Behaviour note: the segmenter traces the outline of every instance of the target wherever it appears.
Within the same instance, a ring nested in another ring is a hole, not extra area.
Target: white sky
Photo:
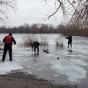
[[[47,18],[47,16],[51,14],[55,11],[54,2],[52,1],[51,0],[48,4],[46,3],[42,0],[17,0],[17,9],[15,14],[13,11],[10,11],[9,18],[9,20],[4,21],[6,22],[5,25],[8,26],[16,26],[23,25],[25,23],[31,24],[36,23],[52,24],[55,26],[61,23],[62,18],[61,11],[59,11],[56,15],[55,13],[55,18],[54,20],[54,16],[49,19],[50,20],[47,19],[46,21],[42,19]]]

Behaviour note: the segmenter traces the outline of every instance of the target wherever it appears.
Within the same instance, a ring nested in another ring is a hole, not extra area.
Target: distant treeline
[[[82,36],[88,36],[88,28],[81,28],[81,29],[76,25],[67,26],[69,25],[63,25],[61,24],[56,27],[52,26],[54,25],[42,24],[36,24],[28,25],[30,24],[25,24],[23,25],[22,25],[18,27],[7,27],[9,28],[2,26],[4,27],[0,27],[0,33],[10,33],[8,32],[15,33],[33,33],[31,34],[35,33],[33,34],[38,33],[60,33],[64,35],[69,35]]]

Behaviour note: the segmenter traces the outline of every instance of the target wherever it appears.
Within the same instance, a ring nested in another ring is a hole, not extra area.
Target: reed
[[[34,41],[38,41],[39,42],[41,46],[48,45],[48,42],[46,38],[47,37],[41,36],[40,42],[38,39],[35,34],[30,34],[32,35],[25,36],[23,37],[23,41],[18,44],[19,45],[23,47],[31,47]]]
[[[58,36],[55,40],[55,45],[58,46],[63,47],[63,44],[61,36]]]

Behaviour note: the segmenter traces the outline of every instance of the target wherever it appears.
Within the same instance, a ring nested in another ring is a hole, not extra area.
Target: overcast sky
[[[53,17],[52,17],[48,20],[49,19],[43,20],[43,19],[47,18],[48,15],[52,14],[55,10],[54,4],[51,0],[48,4],[43,1],[45,0],[17,0],[17,9],[15,14],[13,11],[10,11],[9,18],[9,20],[5,21],[7,23],[4,25],[8,26],[12,26],[11,27],[15,26],[19,26],[24,24],[25,23],[31,24],[36,23],[52,24],[55,26],[61,23],[62,18],[61,11],[60,11],[56,14],[55,15],[55,20],[53,15]]]

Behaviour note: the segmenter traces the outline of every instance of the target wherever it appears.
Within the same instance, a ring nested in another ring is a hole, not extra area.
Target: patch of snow
[[[19,64],[15,62],[12,62],[6,61],[4,62],[0,62],[0,74],[5,74],[9,73],[13,70],[19,70],[24,68]]]

